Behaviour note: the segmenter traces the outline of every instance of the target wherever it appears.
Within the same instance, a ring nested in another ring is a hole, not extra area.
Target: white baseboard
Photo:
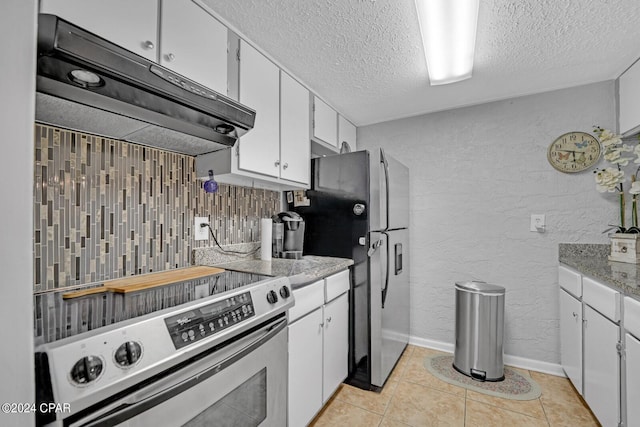
[[[409,340],[409,344],[432,349],[444,352],[453,354],[454,350],[454,345],[450,343],[443,342],[412,336],[410,336]]]
[[[504,357],[504,363],[507,365],[557,376],[566,377],[561,365],[522,357],[505,354]],[[410,335],[409,344],[432,349],[449,353],[454,353],[454,345],[450,343],[428,339],[412,336]]]

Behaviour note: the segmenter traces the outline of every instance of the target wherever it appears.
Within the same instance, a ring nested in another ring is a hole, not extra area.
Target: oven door
[[[285,426],[287,410],[287,370],[288,362],[286,318],[270,324],[212,353],[165,377],[97,410],[81,419],[67,420],[64,425],[77,426],[111,426],[115,425],[143,427],[154,426]]]

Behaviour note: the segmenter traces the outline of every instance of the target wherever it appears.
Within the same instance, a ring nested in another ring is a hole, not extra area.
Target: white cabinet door
[[[637,95],[640,94],[640,61],[638,61],[620,76],[618,88],[619,92],[619,133],[625,133],[639,126],[640,126],[640,97]]]
[[[239,168],[242,169],[275,177],[279,176],[280,167],[279,136],[279,73],[278,67],[252,47],[241,39],[240,44],[240,63],[239,96],[239,102],[257,111],[254,128],[244,136],[239,139]]]
[[[594,414],[603,426],[617,426],[619,417],[619,389],[620,379],[619,358],[616,347],[619,339],[619,326],[597,312],[585,303],[584,308],[584,358],[583,362],[584,372],[583,396]]]
[[[222,94],[227,96],[227,28],[191,0],[163,0],[161,12],[161,45],[160,64],[194,81],[210,88]]]
[[[581,394],[583,393],[582,382],[582,303],[564,290],[560,288],[560,325],[561,363],[565,372],[574,385],[577,391]]]
[[[627,418],[627,427],[640,427],[640,341],[627,333],[625,338],[626,340],[626,396]]]
[[[281,178],[302,183],[308,184],[310,179],[310,146],[309,123],[309,91],[286,73],[281,72],[281,109],[280,113],[281,129],[280,149],[281,157]]]
[[[314,125],[313,127],[314,137],[319,139],[335,147],[338,147],[337,138],[337,112],[319,98],[314,96]]]
[[[138,0],[134,1],[124,0],[40,0],[40,12],[57,15],[60,17],[150,60],[157,61],[157,51],[158,13],[157,0]]]
[[[323,331],[322,323],[323,319],[321,307],[306,316],[299,319],[288,326],[289,338],[288,407],[288,425],[292,427],[304,426],[308,424],[322,406],[322,353]]]
[[[353,152],[357,150],[356,137],[356,126],[340,115],[339,114],[338,133],[339,134],[338,141],[338,147],[341,148],[343,142],[347,142]]]
[[[348,294],[347,292],[324,306],[324,346],[323,350],[324,368],[323,391],[323,404],[327,401],[346,377],[348,372]]]

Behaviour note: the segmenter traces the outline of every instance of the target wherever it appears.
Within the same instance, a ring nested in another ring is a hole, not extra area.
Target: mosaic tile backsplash
[[[183,267],[191,265],[192,249],[213,244],[193,240],[194,216],[207,216],[221,245],[259,241],[260,218],[270,217],[280,210],[280,192],[224,185],[214,194],[205,193],[195,173],[195,158],[139,145],[44,125],[36,124],[35,131],[34,246],[34,293],[132,275]]]

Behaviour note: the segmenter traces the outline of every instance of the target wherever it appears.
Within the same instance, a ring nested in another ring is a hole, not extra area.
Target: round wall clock
[[[599,142],[596,137],[584,132],[570,132],[560,136],[553,141],[549,147],[547,155],[549,163],[556,169],[562,172],[569,173],[580,172],[594,165],[599,159],[601,155],[601,147]]]

